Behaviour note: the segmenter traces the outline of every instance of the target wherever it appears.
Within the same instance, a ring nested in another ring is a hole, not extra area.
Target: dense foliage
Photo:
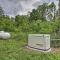
[[[49,34],[58,33],[60,26],[60,21],[58,20],[53,21],[52,19],[52,21],[48,21],[36,20],[37,21],[33,20],[31,23],[27,17],[22,18],[24,17],[18,16],[14,19],[16,20],[13,20],[7,16],[4,17],[4,15],[1,19],[0,17],[0,30],[8,31],[12,32],[16,31],[14,32],[18,32],[31,33],[48,33]]]
[[[15,22],[13,22],[7,15],[6,17],[2,16],[0,19],[0,30],[3,31],[1,30],[6,31],[14,31],[15,29]]]
[[[16,34],[14,37],[11,37],[17,40],[21,40],[21,39],[23,40],[23,39],[27,39],[27,35],[31,33],[35,34],[36,33],[36,34],[51,34],[51,38],[60,38],[60,34],[59,33],[60,33],[60,20],[57,19],[56,18],[55,16],[56,16],[56,13],[55,13],[56,11],[55,11],[55,4],[54,3],[51,3],[49,6],[47,3],[44,3],[44,4],[39,6],[37,9],[33,9],[32,12],[30,12],[30,15],[22,15],[20,16],[20,15],[15,16],[15,18],[12,18],[12,17],[10,18],[9,16],[2,15],[0,16],[0,31],[8,31],[8,32],[13,32]],[[46,13],[48,15],[49,19],[46,19]],[[51,14],[53,13],[54,15]],[[53,17],[53,19],[51,19]],[[51,16],[53,16],[51,17]],[[0,11],[1,12],[1,11]],[[48,13],[47,13],[48,12]],[[50,19],[50,20],[49,20]]]
[[[35,21],[39,19],[43,21],[45,20],[49,20],[47,21],[52,20],[54,19],[55,21],[55,17],[56,13],[55,15],[56,11],[56,7],[54,3],[53,2],[50,4],[46,3],[42,3],[44,4],[39,6],[38,7],[37,9],[33,9],[31,13],[30,14],[30,21],[35,20]]]
[[[1,30],[4,30],[4,31],[9,31],[9,32],[20,32],[21,33],[22,32],[22,33],[41,33],[42,34],[43,33],[43,34],[46,34],[47,33],[47,34],[51,34],[56,36],[56,34],[58,34],[60,30],[60,20],[57,19],[55,19],[56,17],[55,16],[56,16],[56,7],[55,4],[52,2],[51,4],[44,3],[38,7],[37,9],[33,9],[32,12],[30,12],[30,15],[22,15],[20,16],[20,15],[15,16],[15,18],[10,18],[9,16],[2,15],[4,13],[2,12],[3,11],[1,7],[1,10],[0,13],[1,13],[1,16],[0,16],[0,32]],[[46,15],[48,18],[46,18]],[[51,19],[52,17],[53,19]],[[48,18],[50,18],[48,19]],[[53,13],[53,14],[52,14]],[[49,20],[50,19],[50,20]]]

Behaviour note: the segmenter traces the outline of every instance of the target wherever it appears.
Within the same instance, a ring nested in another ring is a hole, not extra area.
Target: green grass
[[[43,53],[35,51],[30,50],[25,48],[26,44],[27,44],[26,40],[19,40],[12,39],[8,40],[0,40],[0,60],[60,60],[60,52],[56,53]]]

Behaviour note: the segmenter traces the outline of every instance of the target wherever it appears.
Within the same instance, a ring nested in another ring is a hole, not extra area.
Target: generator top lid
[[[29,36],[50,36],[50,34],[29,34]]]

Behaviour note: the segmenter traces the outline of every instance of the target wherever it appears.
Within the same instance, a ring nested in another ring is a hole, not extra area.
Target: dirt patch
[[[51,48],[51,53],[59,53],[60,51],[60,47],[58,48]],[[24,47],[24,50],[29,52],[33,52],[34,51],[38,52],[40,51],[33,50],[26,47]]]
[[[60,52],[60,48],[51,48],[53,54],[54,53],[59,53]]]

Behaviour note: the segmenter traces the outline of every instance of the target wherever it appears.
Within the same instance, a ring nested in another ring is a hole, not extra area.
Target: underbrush
[[[8,40],[0,40],[0,60],[60,60],[60,52],[56,53],[51,52],[49,53],[42,53],[37,51],[33,51],[28,49],[26,49],[25,45],[26,47],[27,41],[26,36],[28,35],[20,33],[12,32],[14,33],[10,33],[12,34],[12,38]]]

